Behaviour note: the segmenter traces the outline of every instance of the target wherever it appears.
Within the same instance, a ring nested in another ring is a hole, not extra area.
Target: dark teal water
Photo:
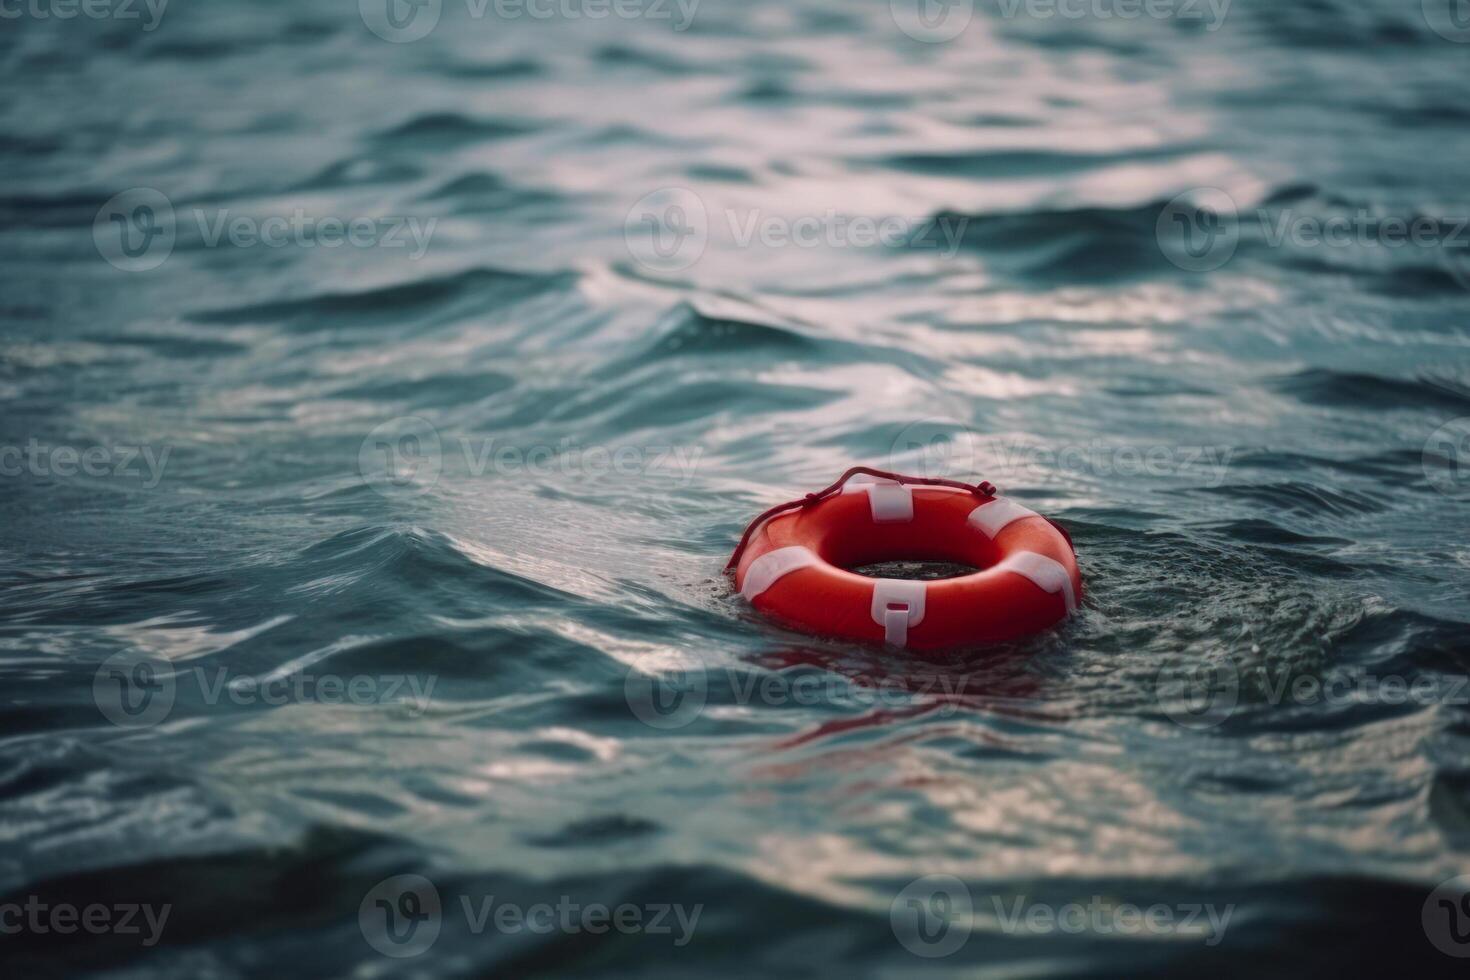
[[[1377,959],[1410,976],[1463,970],[1463,884],[1434,889],[1470,869],[1470,548],[1464,536],[1470,487],[1470,46],[1451,3],[1236,0],[1222,18],[1064,16],[998,4],[926,6],[715,0],[596,19],[575,3],[544,17],[446,0],[425,37],[390,43],[371,3],[174,0],[159,18],[21,16],[0,22],[0,449],[0,953],[16,976],[884,975],[1345,975]],[[934,662],[793,635],[759,620],[732,596],[720,569],[747,519],[857,463],[989,480],[1070,529],[1088,586],[1086,609],[1063,629],[1012,648],[962,651]],[[571,914],[547,931],[476,915],[490,907],[632,906],[619,928]],[[5,909],[106,908],[79,933]],[[168,914],[156,936],[120,927],[126,905]]]

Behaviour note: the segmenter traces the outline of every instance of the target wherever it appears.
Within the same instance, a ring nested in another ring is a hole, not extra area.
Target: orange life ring
[[[1052,627],[1078,609],[1083,586],[1071,541],[1058,526],[1012,500],[996,495],[993,487],[907,477],[859,467],[822,492],[766,512],[751,525],[731,561],[736,589],[757,609],[786,624],[813,633],[918,650],[932,650],[1013,640]],[[923,581],[871,578],[846,569],[895,559],[958,562],[981,570],[961,577]]]

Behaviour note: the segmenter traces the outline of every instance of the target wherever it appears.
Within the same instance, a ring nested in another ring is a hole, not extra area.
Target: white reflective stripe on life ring
[[[909,627],[918,625],[924,620],[927,583],[923,581],[888,579],[876,579],[869,613],[873,620],[885,628],[885,643],[898,649],[906,647]]]
[[[997,497],[992,500],[979,506],[969,515],[968,522],[981,530],[989,537],[994,538],[1001,530],[1018,520],[1040,515],[1008,498]]]
[[[752,600],[768,589],[783,576],[800,569],[820,564],[820,559],[807,548],[800,546],[791,546],[774,550],[754,560],[746,571],[740,594],[748,600]]]
[[[859,474],[843,487],[843,493],[867,492],[869,499],[872,519],[876,523],[910,523],[915,515],[912,489],[908,486],[895,481]]]
[[[1077,601],[1072,579],[1065,567],[1055,560],[1033,552],[1016,552],[995,566],[993,570],[1014,572],[1026,578],[1044,591],[1054,594],[1059,592],[1063,594],[1067,612],[1071,614],[1077,610]]]

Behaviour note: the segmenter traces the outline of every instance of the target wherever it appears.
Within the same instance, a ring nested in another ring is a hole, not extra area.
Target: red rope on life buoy
[[[840,491],[849,479],[858,474],[893,480],[899,483],[930,486],[944,486],[964,490],[980,497],[989,498],[995,496],[996,488],[986,480],[974,485],[943,478],[912,477],[880,470],[865,466],[855,466],[846,471],[837,481],[822,490],[771,508],[761,514],[748,525],[725,569],[727,573],[735,569],[752,536],[761,525],[770,519],[789,510],[812,505]]]

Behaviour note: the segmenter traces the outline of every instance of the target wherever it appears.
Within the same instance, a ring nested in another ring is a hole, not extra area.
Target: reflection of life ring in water
[[[726,570],[735,570],[735,587],[758,609],[785,623],[813,633],[924,650],[1009,641],[1044,630],[1076,611],[1083,590],[1071,541],[1057,525],[1007,498],[999,497],[988,483],[972,486],[953,481],[906,477],[856,466],[824,491],[767,511],[748,527]],[[981,570],[961,577],[928,581],[870,578],[846,569],[899,559],[964,563]],[[868,479],[848,483],[859,473]]]
[[[1058,716],[1056,705],[1037,706],[1043,687],[1036,674],[1027,668],[1032,657],[1020,648],[996,647],[967,658],[913,651],[911,656],[896,659],[880,650],[851,652],[836,657],[828,646],[768,648],[741,657],[752,666],[789,677],[792,691],[822,676],[846,689],[840,700],[862,710],[827,716],[775,742],[772,748],[784,750],[855,732],[901,724],[906,720],[933,716],[944,720],[959,711],[981,711],[991,716],[1017,719],[1023,724]],[[753,771],[761,778],[793,779],[832,766],[834,757],[825,752],[772,760]],[[876,759],[887,750],[866,746],[836,747],[836,754],[848,760]],[[993,733],[980,732],[977,736],[982,743],[999,745],[1005,740]],[[821,673],[802,671],[784,675],[794,668],[810,668]]]

